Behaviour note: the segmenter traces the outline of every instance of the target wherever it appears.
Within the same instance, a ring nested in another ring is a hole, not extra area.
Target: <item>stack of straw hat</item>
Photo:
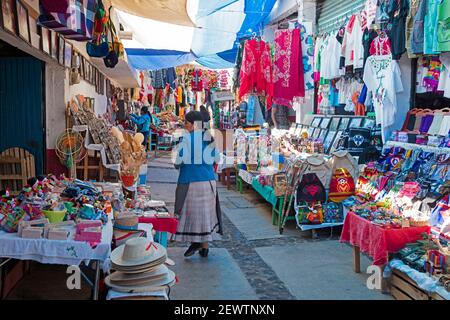
[[[146,238],[141,237],[128,240],[125,244],[115,249],[111,254],[112,268],[117,271],[106,277],[105,282],[107,286],[118,292],[132,293],[139,292],[153,292],[175,285],[175,274],[167,268],[166,264],[168,259],[166,249],[160,244],[153,242]]]

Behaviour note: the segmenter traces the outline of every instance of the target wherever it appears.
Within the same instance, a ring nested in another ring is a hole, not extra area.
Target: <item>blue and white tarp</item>
[[[124,43],[130,62],[135,68],[152,70],[165,68],[196,61],[200,64],[213,69],[231,68],[235,63],[239,42],[241,38],[261,35],[270,14],[277,0],[188,0],[189,15],[195,24],[195,28],[170,24],[138,17],[117,10],[119,18],[126,31],[132,31],[134,40],[125,40]]]

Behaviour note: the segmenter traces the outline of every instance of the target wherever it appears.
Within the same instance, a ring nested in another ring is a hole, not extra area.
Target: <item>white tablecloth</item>
[[[113,235],[112,221],[110,219],[102,231],[102,241],[94,249],[86,242],[77,241],[73,240],[75,232],[75,227],[70,230],[69,239],[64,241],[59,240],[37,239],[28,239],[20,238],[17,233],[7,233],[0,230],[0,258],[10,258],[20,260],[33,260],[45,264],[74,265],[79,265],[83,262],[87,264],[92,260],[99,260],[102,264],[103,271],[108,272],[110,268],[110,258],[112,237]]]
[[[249,172],[245,170],[241,169],[239,171],[239,177],[242,178],[243,181],[251,185],[253,181],[253,177],[254,178],[258,175]]]

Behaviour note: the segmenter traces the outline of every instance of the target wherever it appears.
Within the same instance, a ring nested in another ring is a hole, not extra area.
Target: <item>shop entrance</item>
[[[41,174],[45,171],[43,167],[44,161],[45,133],[44,118],[44,82],[43,77],[44,63],[37,59],[3,42],[0,42],[0,149],[0,153],[11,148],[20,148],[26,150],[34,156],[35,168],[36,174]]]

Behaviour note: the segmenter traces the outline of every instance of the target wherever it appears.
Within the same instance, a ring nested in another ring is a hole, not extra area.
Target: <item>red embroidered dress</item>
[[[273,92],[272,83],[272,64],[269,44],[261,40],[251,39],[246,42],[244,46],[244,50],[241,70],[240,73],[240,88],[239,97],[242,98],[245,94],[254,93],[271,97]]]
[[[305,97],[304,70],[300,37],[300,29],[295,29],[293,30],[278,30],[275,35],[275,57],[273,69],[273,82],[274,86],[273,91],[274,103],[287,106],[292,104],[292,100],[296,97]]]

